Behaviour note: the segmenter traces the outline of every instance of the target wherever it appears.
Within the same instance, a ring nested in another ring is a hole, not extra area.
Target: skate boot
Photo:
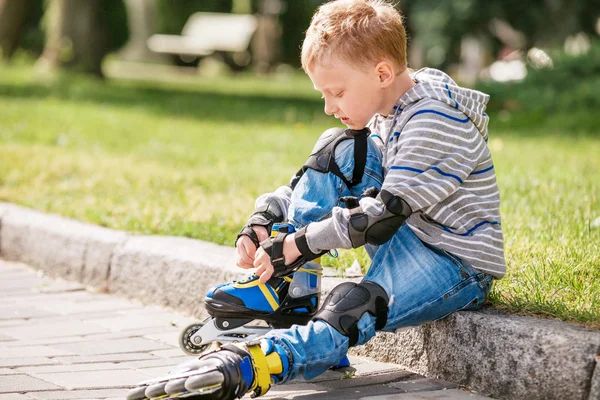
[[[269,340],[264,339],[260,341],[226,344],[193,360],[182,365],[177,369],[162,377],[141,382],[137,388],[130,390],[126,400],[194,398],[195,399],[230,400],[243,397],[247,392],[252,392],[252,397],[264,395],[270,388],[272,384],[276,383],[289,372],[289,360],[283,348]]]
[[[319,304],[322,267],[318,262],[311,261],[304,264],[288,275],[271,279],[265,284],[260,283],[258,276],[252,275],[243,280],[219,285],[210,289],[205,298],[205,307],[210,316],[201,322],[192,324],[182,330],[179,339],[180,346],[187,355],[197,355],[207,349],[212,342],[223,343],[254,339],[265,334],[273,328],[288,328],[295,324],[306,325],[318,309]],[[286,224],[274,224],[273,232],[293,233],[293,226]]]
[[[188,355],[198,355],[213,342],[223,343],[244,340],[252,340],[265,334],[273,328],[288,328],[295,324],[306,325],[318,309],[320,292],[321,265],[312,262],[306,264],[290,275],[280,278],[273,278],[264,284],[260,283],[258,276],[252,275],[244,280],[215,286],[206,294],[205,307],[210,316],[201,322],[192,324],[182,330],[179,339],[180,348]]]

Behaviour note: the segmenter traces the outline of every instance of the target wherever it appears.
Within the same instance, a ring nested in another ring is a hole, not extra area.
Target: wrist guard
[[[255,210],[249,219],[246,225],[245,225],[237,236],[235,242],[236,243],[241,236],[248,236],[252,241],[258,249],[260,244],[258,237],[252,226],[259,225],[265,227],[269,236],[271,233],[272,227],[274,223],[282,222],[282,218],[270,211],[268,205],[266,205]]]
[[[302,256],[301,256],[291,263],[286,266],[286,260],[283,252],[284,240],[288,233],[284,232],[279,232],[275,237],[271,237],[260,243],[260,245],[270,257],[274,270],[273,277],[282,277],[288,275],[296,270],[301,266],[305,264],[308,260]]]

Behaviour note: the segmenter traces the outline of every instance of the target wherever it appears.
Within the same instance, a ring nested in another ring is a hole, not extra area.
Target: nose
[[[337,107],[330,101],[325,100],[325,102],[324,111],[326,115],[332,115],[337,111]]]

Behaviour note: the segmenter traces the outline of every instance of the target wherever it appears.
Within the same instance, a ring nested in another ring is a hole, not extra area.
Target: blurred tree
[[[46,42],[43,54],[38,61],[38,67],[53,70],[61,69],[93,74],[102,78],[101,62],[108,52],[121,46],[127,39],[127,31],[126,14],[122,0],[50,0],[46,13]]]
[[[165,58],[147,48],[147,41],[150,36],[156,32],[156,0],[124,0],[127,10],[128,23],[130,30],[130,37],[124,48],[119,53],[119,57],[128,61],[135,61],[139,62],[146,61],[161,61]]]
[[[0,0],[0,58],[7,60],[11,57],[18,46],[22,35],[23,29],[27,19],[28,13],[31,8],[32,0]]]
[[[402,0],[400,6],[402,10],[409,14],[408,27],[415,41],[423,47],[424,63],[430,66],[444,68],[459,61],[462,37],[473,36],[489,44],[494,55],[504,46],[517,50],[526,50],[534,46],[543,47],[561,46],[567,36],[581,32],[595,35],[595,25],[600,13],[600,3],[596,0],[532,0],[525,2],[521,0],[489,0],[484,2],[475,0]]]
[[[302,1],[286,0],[284,9],[280,17],[282,28],[282,61],[288,64],[298,66],[300,65],[301,46],[304,39],[305,32],[310,24],[311,18],[318,6],[325,2],[325,0],[312,0]]]

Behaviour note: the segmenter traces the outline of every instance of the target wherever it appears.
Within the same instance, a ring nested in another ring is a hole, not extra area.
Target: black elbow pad
[[[383,244],[392,238],[405,221],[412,213],[410,206],[401,198],[393,195],[386,190],[382,190],[377,197],[384,205],[384,210],[380,215],[374,216],[370,216],[365,213],[360,206],[350,209],[350,218],[348,228],[352,245],[355,249],[367,243],[374,245],[379,245]]]

